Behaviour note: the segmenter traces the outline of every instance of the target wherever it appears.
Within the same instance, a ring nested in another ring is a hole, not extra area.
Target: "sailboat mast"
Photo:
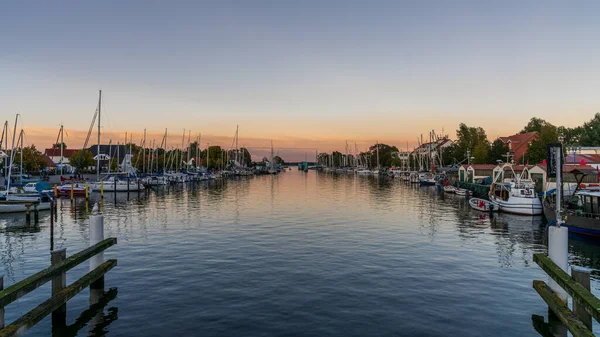
[[[64,155],[63,151],[64,143],[64,139],[63,135],[64,131],[63,125],[61,123],[60,136],[61,134],[60,140],[61,144],[60,145],[60,154],[61,158],[60,160],[61,166],[60,171],[61,177],[63,174],[63,165],[64,167],[63,161],[64,159],[63,155]]]
[[[144,129],[144,138],[142,146],[142,157],[143,161],[142,166],[142,173],[145,173],[146,167],[146,133],[146,129]]]
[[[96,153],[97,161],[96,159],[97,179],[99,182],[100,178],[100,152],[101,130],[101,104],[102,90],[99,90],[98,111],[98,116],[97,147],[97,155]]]

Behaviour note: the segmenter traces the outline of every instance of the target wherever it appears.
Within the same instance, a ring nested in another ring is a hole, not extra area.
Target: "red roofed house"
[[[520,160],[526,153],[529,147],[529,145],[538,139],[538,133],[534,131],[535,132],[531,132],[520,134],[516,134],[511,136],[505,137],[498,137],[504,144],[508,146],[510,152],[513,156],[514,162],[518,163]]]
[[[60,164],[61,158],[61,152],[60,148],[51,148],[49,149],[45,149],[44,154],[50,158],[55,164]],[[69,164],[69,160],[72,156],[72,155],[79,150],[75,149],[63,149],[63,158],[62,163],[65,164]]]

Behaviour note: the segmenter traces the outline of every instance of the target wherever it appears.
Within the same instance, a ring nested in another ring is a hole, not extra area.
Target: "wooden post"
[[[0,329],[4,328],[5,323],[4,318],[4,307],[0,307]],[[1,292],[4,288],[3,287],[3,280],[4,276],[2,275],[0,275],[0,290]]]
[[[104,218],[102,214],[94,214],[89,217],[90,221],[90,241],[89,243],[90,247],[95,245],[100,242],[104,240]],[[92,271],[103,263],[104,261],[103,253],[102,252],[90,258],[90,265],[89,269]],[[104,277],[102,276],[97,280],[90,285],[90,289],[104,289]]]
[[[52,331],[59,331],[66,326],[66,303],[57,309],[52,312]],[[52,280],[52,297],[58,293],[66,287],[66,271],[55,276]],[[62,249],[60,250],[55,250],[51,251],[51,265],[57,264],[66,259],[66,249]]]
[[[114,182],[114,192],[116,195],[117,189],[117,181],[115,177]],[[116,201],[116,198],[115,199]]]
[[[88,184],[86,181],[85,186],[85,199],[88,200],[89,198]]]
[[[100,189],[101,199],[105,198],[104,197],[104,181],[101,181],[100,184]]]
[[[586,268],[582,268],[573,266],[571,268],[571,274],[572,278],[584,287],[585,289],[590,290],[590,270]],[[586,326],[592,331],[592,319],[590,314],[586,311],[584,306],[580,305],[577,301],[573,301],[573,311]]]
[[[55,198],[58,197],[58,193],[57,184],[54,184],[53,190],[54,192],[54,196]]]
[[[50,204],[50,251],[53,251],[54,249],[54,221],[55,203],[54,199],[51,199]]]
[[[30,207],[31,205],[32,204],[28,203],[26,205],[25,203],[26,211],[26,224],[29,225],[31,221]]]
[[[74,200],[74,185],[72,182],[70,192],[70,199],[72,203]]]
[[[38,203],[34,203],[34,223],[37,224],[38,224],[39,220],[39,214]]]
[[[128,176],[127,178],[127,190],[128,194],[130,190],[130,180]]]

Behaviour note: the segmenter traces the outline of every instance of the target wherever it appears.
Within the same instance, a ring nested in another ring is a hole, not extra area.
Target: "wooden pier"
[[[551,311],[566,327],[571,332],[574,337],[585,336],[595,336],[592,331],[592,317],[600,323],[600,300],[590,292],[590,274],[588,270],[571,267],[572,276],[568,274],[544,254],[534,254],[533,259],[550,277],[557,284],[565,290],[567,294],[571,296],[573,301],[573,311],[568,307],[568,303],[564,301],[543,281],[539,280],[533,280],[533,287],[546,303]],[[537,326],[536,330],[541,333],[546,330],[543,322],[536,322],[536,317],[533,324]]]
[[[50,314],[52,314],[52,322],[53,328],[63,329],[67,327],[66,322],[66,305],[69,300],[85,288],[90,287],[90,302],[97,307],[90,308],[91,312],[96,312],[99,305],[108,301],[102,299],[104,295],[104,275],[118,264],[114,258],[103,262],[103,251],[117,243],[117,238],[110,238],[104,239],[103,222],[103,215],[91,215],[90,220],[90,247],[83,250],[67,258],[65,249],[51,251],[51,265],[15,284],[3,289],[4,279],[0,276],[0,337],[19,336]],[[50,281],[52,282],[52,292],[51,297],[21,317],[6,326],[4,321],[5,307]],[[90,259],[90,271],[78,280],[67,286],[66,281],[66,272],[86,261]],[[88,319],[89,313],[83,318]]]

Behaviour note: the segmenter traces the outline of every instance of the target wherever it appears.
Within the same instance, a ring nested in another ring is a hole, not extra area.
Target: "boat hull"
[[[490,202],[496,206],[500,212],[510,213],[520,215],[539,215],[543,214],[543,208],[541,202],[538,198],[517,198],[511,197],[506,201],[497,198],[493,196],[490,196]]]
[[[600,219],[589,218],[585,217],[578,216],[575,214],[568,214],[565,221],[564,225],[571,232],[583,235],[600,236]],[[544,203],[543,212],[550,225],[556,225],[556,216],[555,209]]]
[[[474,209],[483,212],[491,212],[498,211],[498,209],[490,202],[486,200],[478,198],[472,198],[470,199],[469,200],[469,205]]]
[[[27,210],[26,203],[0,203],[0,213],[13,213],[24,212]],[[42,202],[37,205],[38,210],[49,210],[50,208],[50,202]],[[33,211],[34,207],[33,205],[29,206],[30,211]]]

